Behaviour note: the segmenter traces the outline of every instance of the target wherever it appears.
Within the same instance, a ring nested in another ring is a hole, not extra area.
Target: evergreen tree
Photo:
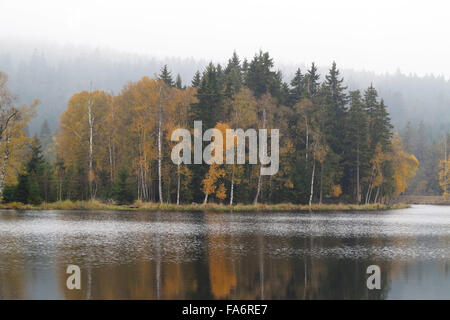
[[[282,71],[276,71],[278,72],[275,72],[273,77],[269,88],[269,92],[272,96],[272,97],[276,98],[278,106],[279,105],[285,105],[288,103],[289,95],[289,88],[288,84],[283,81],[283,76],[281,72]]]
[[[234,51],[231,59],[229,59],[227,66],[225,70],[225,87],[224,96],[231,99],[233,95],[237,94],[240,90],[243,84],[242,73],[239,57],[237,55]]]
[[[362,201],[363,178],[368,176],[369,165],[370,157],[368,141],[368,119],[360,91],[357,90],[350,92],[350,107],[348,111],[348,116],[345,123],[344,154],[345,155],[343,163],[344,170],[343,183],[343,192],[351,198],[347,200],[359,203]]]
[[[261,50],[259,54],[255,55],[248,67],[245,77],[246,86],[251,89],[257,98],[258,98],[265,93],[269,92],[272,86],[274,81],[275,73],[271,70],[273,66],[273,59],[270,57],[268,52],[263,53]]]
[[[305,92],[304,83],[304,78],[302,73],[301,72],[300,68],[298,68],[293,79],[292,79],[290,83],[291,87],[289,94],[288,106],[292,106],[296,104],[303,96]]]
[[[378,134],[375,131],[374,127],[376,112],[378,108],[379,103],[378,102],[378,94],[376,90],[373,86],[373,83],[364,91],[364,104],[366,112],[368,116],[368,128],[369,138],[371,150],[375,150],[378,140],[374,137]]]
[[[42,153],[44,157],[47,161],[49,161],[53,160],[55,156],[53,148],[54,145],[53,140],[53,136],[46,119],[42,124],[39,136],[39,139],[41,143],[42,147]]]
[[[219,83],[220,88],[223,88],[225,83],[225,74],[223,69],[221,65],[219,64],[217,64],[216,69],[217,78]]]
[[[195,88],[200,86],[201,82],[201,75],[199,71],[196,71],[196,72],[193,79],[191,83],[192,87],[194,87]]]
[[[307,96],[311,98],[314,97],[317,92],[319,87],[319,83],[320,75],[316,66],[314,62],[311,64],[311,68],[307,71],[307,73],[304,78]]]
[[[49,127],[47,119],[45,119],[42,124],[41,126],[40,133],[40,137],[45,136],[51,135],[51,131]]]
[[[240,60],[236,52],[237,51],[234,51],[232,56],[233,57],[229,59],[228,62],[227,66],[225,70],[225,73],[228,74],[234,69],[238,69],[239,70],[241,69],[241,65]]]
[[[28,204],[38,204],[45,200],[56,200],[49,197],[49,191],[51,187],[51,181],[49,181],[48,177],[52,173],[47,171],[50,167],[43,158],[40,143],[37,137],[34,137],[30,145],[30,157],[26,164],[26,172],[19,174],[18,180],[18,184],[14,193],[14,201],[16,201]]]
[[[30,188],[29,177],[27,173],[20,173],[18,177],[18,183],[16,189],[15,187],[14,197],[12,201],[17,202],[26,203],[24,204],[29,203],[29,194]]]
[[[326,139],[335,154],[342,155],[344,147],[343,144],[345,128],[344,127],[345,123],[346,107],[348,100],[347,94],[345,92],[347,87],[343,85],[344,79],[340,77],[340,73],[336,66],[336,62],[333,62],[332,67],[329,71],[329,74],[325,76],[324,90],[323,94],[326,95],[326,101],[324,101],[324,125],[323,130],[326,136]]]
[[[176,88],[181,90],[185,88],[183,86],[182,84],[182,80],[180,75],[178,73],[176,78],[175,85]]]
[[[171,72],[168,69],[167,65],[164,65],[161,70],[161,72],[159,76],[159,79],[163,80],[168,86],[172,87],[174,86],[174,82],[172,78]]]
[[[8,203],[16,201],[16,186],[10,186],[8,185],[4,187],[4,188],[2,196],[2,202],[4,203]]]
[[[222,113],[222,103],[223,97],[221,84],[218,78],[216,67],[211,63],[210,63],[204,73],[202,79],[201,83],[196,95],[198,99],[198,102],[191,105],[190,108],[190,124],[193,125],[193,121],[202,120],[204,128],[214,128],[216,123],[219,121]]]
[[[384,152],[389,151],[392,135],[392,131],[393,127],[390,121],[390,118],[385,106],[383,98],[376,106],[375,113],[373,114],[371,126],[370,137],[373,147],[380,143]]]
[[[129,175],[128,171],[126,168],[122,167],[119,171],[119,172],[118,180],[114,188],[114,198],[117,202],[119,204],[128,204],[132,203],[135,199],[135,195],[134,194],[133,189],[129,182],[128,183]]]
[[[348,98],[345,92],[347,87],[343,85],[344,79],[340,77],[340,72],[337,68],[336,64],[333,60],[332,68],[329,70],[329,74],[325,78],[325,84],[329,89],[331,96],[332,103],[332,107],[335,111],[336,114],[339,119],[337,120],[342,120],[343,115],[346,109],[346,105],[348,101]]]
[[[196,94],[197,102],[190,105],[189,111],[190,125],[193,126],[195,121],[201,120],[204,130],[215,127],[216,123],[223,120],[224,115],[223,102],[223,97],[221,83],[218,78],[217,69],[212,63],[210,63],[203,74],[201,82]],[[196,188],[193,195],[193,200],[197,202],[202,201],[202,195],[200,187],[203,179],[208,169],[208,165],[194,165],[190,168],[193,174],[192,183]]]
[[[27,171],[28,173],[32,173],[38,175],[42,175],[44,169],[45,163],[45,161],[43,157],[40,142],[36,135],[32,141],[30,145],[30,149],[31,156],[29,161],[28,162],[27,167]]]
[[[404,148],[407,153],[413,153],[413,148],[414,134],[411,122],[409,120],[401,134],[401,136]],[[419,160],[420,161],[419,157],[417,153],[415,153],[415,155]]]

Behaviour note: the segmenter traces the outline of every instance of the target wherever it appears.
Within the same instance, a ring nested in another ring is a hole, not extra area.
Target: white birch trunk
[[[0,176],[0,196],[4,195],[3,194],[4,183],[6,175],[6,169],[8,165],[9,161],[9,150],[10,138],[9,134],[7,134],[5,144],[6,142],[5,151],[3,162],[3,165],[1,169]]]
[[[313,154],[313,168],[311,178],[311,187],[310,192],[309,205],[311,208],[312,202],[314,191],[314,185],[315,169],[316,165],[315,156],[315,151]]]
[[[158,178],[159,196],[160,204],[164,203],[163,202],[162,191],[162,179],[161,175],[162,175],[161,171],[162,161],[162,148],[161,144],[162,144],[161,138],[162,134],[162,111],[161,96],[161,92],[162,88],[160,86],[160,90],[159,111],[159,115],[158,136]]]
[[[177,197],[176,204],[179,205],[180,203],[180,164],[178,164],[177,167],[178,170],[177,175]]]
[[[94,124],[95,118],[93,114],[92,113],[92,107],[91,92],[89,92],[88,107],[88,111],[89,133],[89,177],[88,177],[91,200],[92,199],[96,198],[95,197],[93,185],[94,180],[93,163],[93,146]]]
[[[256,205],[257,205],[260,192],[261,192],[261,180],[262,182],[261,168],[262,164],[260,164],[259,176],[258,177],[257,191],[253,204]],[[263,129],[267,128],[266,127],[266,109],[264,105],[263,112]],[[259,144],[259,148],[261,148],[261,141]]]
[[[357,194],[356,196],[357,204],[360,204],[361,200],[361,196],[360,191],[361,193],[360,186],[360,161],[359,157],[360,157],[359,143],[358,142],[357,151]]]
[[[230,193],[230,203],[229,203],[231,207],[233,205],[234,191],[234,174],[235,166],[233,163],[232,172],[231,184]]]

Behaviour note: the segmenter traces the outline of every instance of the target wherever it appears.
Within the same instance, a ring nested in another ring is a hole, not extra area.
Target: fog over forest
[[[126,82],[138,80],[144,76],[153,76],[159,73],[162,66],[166,64],[174,76],[180,74],[184,85],[189,86],[196,70],[203,71],[209,61],[185,57],[169,57],[165,58],[123,53],[114,50],[75,46],[49,45],[23,45],[9,41],[0,46],[0,69],[9,76],[9,87],[18,98],[18,103],[31,103],[35,97],[41,100],[37,115],[31,124],[29,130],[31,134],[37,133],[44,120],[48,120],[51,130],[56,130],[59,116],[66,109],[68,100],[74,93],[88,89],[91,82],[93,88],[118,93]],[[450,81],[443,76],[403,74],[400,70],[390,74],[379,74],[369,71],[341,69],[349,90],[366,88],[372,83],[378,90],[380,97],[384,98],[396,130],[401,131],[409,121],[417,125],[422,121],[427,131],[429,139],[439,139],[444,129],[450,127]],[[289,83],[298,67],[305,72],[312,61],[304,61],[299,51],[298,65],[288,64],[279,64],[274,56],[275,67],[281,70],[285,81]],[[318,64],[322,79],[331,65],[331,60],[329,65]],[[224,65],[227,61],[212,61]],[[240,56],[241,60],[253,58]],[[230,58],[233,52],[229,52]]]

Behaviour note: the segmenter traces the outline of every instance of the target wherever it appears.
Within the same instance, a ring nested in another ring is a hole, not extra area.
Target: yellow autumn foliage
[[[415,156],[407,153],[403,150],[403,146],[398,134],[395,134],[392,140],[392,150],[391,159],[393,166],[394,173],[393,177],[395,186],[395,191],[397,195],[402,193],[405,191],[409,181],[416,173],[419,166],[419,162]]]

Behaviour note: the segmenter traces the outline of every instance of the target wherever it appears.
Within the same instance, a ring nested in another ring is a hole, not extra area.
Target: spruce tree
[[[340,72],[337,68],[336,64],[333,60],[332,68],[329,70],[329,74],[325,78],[325,84],[329,89],[331,96],[332,103],[332,107],[335,111],[337,117],[342,119],[343,114],[346,109],[346,105],[348,101],[348,98],[345,92],[347,87],[343,85],[344,79],[340,77]]]
[[[174,86],[174,82],[172,78],[171,73],[168,69],[167,65],[164,65],[161,70],[161,72],[159,76],[159,79],[164,81],[168,86],[172,87]]]
[[[202,79],[200,86],[196,94],[198,101],[190,106],[190,124],[193,125],[193,121],[202,120],[204,128],[214,128],[217,122],[221,120],[220,116],[222,113],[222,103],[223,97],[221,84],[219,80],[216,67],[211,63],[210,63],[204,73]]]
[[[228,62],[227,66],[225,70],[225,73],[228,74],[234,69],[242,70],[241,69],[240,60],[236,52],[237,51],[234,51],[232,56],[233,57],[229,59]]]
[[[343,145],[344,135],[344,130],[346,111],[346,105],[349,100],[345,91],[347,87],[343,85],[344,79],[340,77],[340,73],[334,61],[328,75],[326,75],[324,85],[325,89],[323,94],[327,95],[326,100],[324,103],[324,127],[323,129],[326,136],[326,139],[334,152],[339,155],[342,155],[344,147]]]
[[[272,59],[267,52],[264,53],[260,50],[259,54],[255,55],[253,59],[249,65],[246,74],[245,82],[247,87],[252,90],[256,97],[259,97],[265,93],[269,92],[274,83],[275,73],[271,70],[274,64]]]
[[[39,137],[42,147],[42,153],[44,157],[47,161],[52,161],[55,156],[53,149],[53,136],[48,124],[48,121],[45,119],[41,126]]]
[[[224,93],[225,97],[230,98],[240,90],[243,84],[242,73],[239,57],[237,55],[234,51],[231,59],[229,59],[227,66],[225,69],[225,82],[224,87],[225,85]]]
[[[320,75],[316,66],[314,62],[311,65],[311,67],[307,72],[306,76],[304,78],[307,96],[311,98],[314,97],[317,92],[319,87],[319,83]]]
[[[114,198],[117,202],[119,204],[128,204],[132,203],[135,199],[135,198],[132,186],[128,183],[129,175],[128,170],[124,167],[122,167],[119,171],[118,181],[117,182],[114,188]]]
[[[46,176],[50,175],[47,171],[49,166],[43,158],[40,143],[37,137],[34,137],[30,145],[30,157],[25,167],[26,171],[20,174],[19,173],[18,182],[14,195],[14,201],[16,201],[28,204],[38,204],[44,200],[49,200],[48,195],[49,188],[51,187],[49,181]]]
[[[298,68],[293,79],[292,79],[290,83],[291,87],[289,94],[288,106],[292,106],[296,104],[303,96],[305,92],[303,75],[301,72],[300,68]]]
[[[178,73],[176,78],[175,85],[176,88],[181,90],[184,89],[182,84],[182,80],[180,75]]]
[[[201,75],[199,71],[196,71],[196,72],[193,78],[191,83],[192,87],[194,87],[195,88],[200,86],[201,82]]]
[[[18,177],[18,183],[16,188],[15,189],[13,200],[15,202],[20,202],[25,204],[28,203],[29,195],[29,191],[30,187],[29,178],[27,173],[20,173]]]
[[[190,105],[189,112],[189,122],[192,127],[194,125],[194,121],[202,120],[203,130],[214,128],[216,124],[224,119],[223,98],[221,83],[218,78],[217,69],[212,63],[210,63],[203,74],[201,82],[196,94],[197,102]],[[190,167],[193,174],[192,185],[196,186],[196,191],[194,189],[193,200],[199,203],[204,196],[200,190],[201,183],[208,169],[209,165],[194,165]]]
[[[360,203],[362,199],[362,179],[368,176],[370,157],[368,138],[368,119],[360,91],[357,90],[350,92],[350,107],[348,111],[348,115],[345,122],[344,141],[344,157],[342,165],[344,169],[343,182],[343,192],[351,197],[347,201],[353,201]]]

